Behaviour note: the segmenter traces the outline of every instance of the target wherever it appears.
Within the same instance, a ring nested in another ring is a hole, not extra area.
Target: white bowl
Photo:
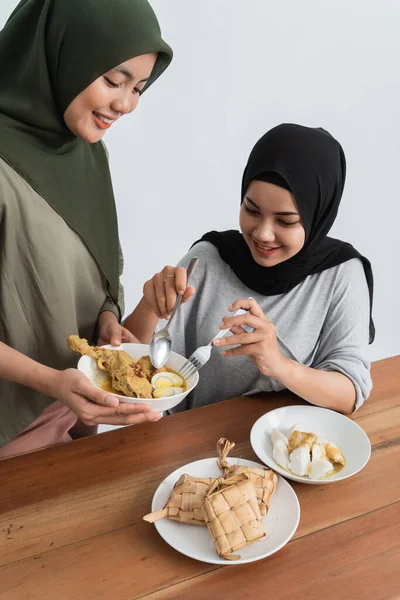
[[[301,483],[312,484],[328,484],[348,478],[361,470],[369,460],[371,452],[371,446],[367,435],[353,420],[337,412],[319,407],[311,406],[288,406],[273,410],[265,414],[256,421],[251,430],[250,439],[253,450],[264,463],[284,477]],[[334,444],[341,450],[345,459],[345,466],[338,472],[325,479],[313,480],[307,477],[297,476],[287,471],[274,461],[273,450],[270,437],[272,429],[276,428],[283,433],[297,423],[299,430],[315,433],[321,440],[325,439]]]
[[[116,394],[113,394],[122,402],[141,404],[146,404],[152,407],[154,411],[160,412],[171,409],[176,406],[194,389],[200,379],[197,371],[186,380],[187,387],[184,392],[171,397],[162,398],[158,399],[154,398],[132,398]],[[87,376],[93,385],[101,388],[108,379],[107,373],[98,368],[96,360],[86,355],[81,357],[78,363],[77,368]],[[118,348],[108,345],[102,347],[117,350],[123,350],[136,360],[140,359],[143,356],[149,355],[149,345],[133,343],[124,343]],[[179,371],[182,366],[187,362],[186,358],[176,353],[172,352],[165,366],[175,371]]]

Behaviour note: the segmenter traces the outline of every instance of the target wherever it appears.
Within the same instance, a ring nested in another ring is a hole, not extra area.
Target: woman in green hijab
[[[69,433],[81,423],[93,428],[99,424],[129,424],[156,420],[160,417],[146,406],[119,404],[116,398],[92,386],[82,374],[72,367],[76,359],[65,343],[67,336],[74,333],[100,344],[132,341],[132,335],[120,325],[123,309],[123,293],[119,284],[120,264],[117,218],[108,162],[102,138],[107,129],[118,119],[134,110],[141,95],[168,66],[172,58],[172,50],[162,39],[157,19],[147,0],[21,0],[0,34],[0,70],[2,77],[0,92],[0,457],[71,439]]]

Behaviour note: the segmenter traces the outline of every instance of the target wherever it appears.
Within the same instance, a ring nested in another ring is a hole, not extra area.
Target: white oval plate
[[[256,421],[251,430],[250,439],[253,450],[264,463],[284,477],[301,483],[312,484],[328,484],[348,478],[361,470],[369,460],[371,452],[371,446],[368,437],[361,427],[348,417],[328,409],[312,406],[298,406],[294,405],[275,409],[265,414]],[[325,439],[338,446],[344,456],[346,463],[342,470],[325,479],[313,480],[306,477],[301,477],[290,473],[276,463],[273,457],[273,450],[270,436],[272,429],[276,428],[284,433],[296,423],[301,431],[314,432],[321,440]]]
[[[241,558],[234,561],[219,558],[207,527],[184,524],[164,518],[154,524],[161,537],[174,549],[193,559],[212,564],[233,565],[248,563],[267,557],[282,548],[291,538],[297,529],[300,517],[300,507],[296,494],[290,485],[278,475],[278,483],[268,514],[263,519],[267,532],[266,537],[238,551]],[[209,458],[193,462],[178,469],[169,475],[159,486],[154,495],[152,503],[152,511],[162,509],[168,500],[174,485],[179,477],[185,473],[193,476],[204,477],[218,477],[222,475],[217,465],[217,458]],[[229,464],[238,464],[249,466],[265,468],[264,465],[244,459],[228,458]]]

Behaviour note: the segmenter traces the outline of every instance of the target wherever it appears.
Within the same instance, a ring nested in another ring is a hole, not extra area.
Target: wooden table
[[[400,356],[373,363],[374,389],[370,399],[353,417],[369,436],[372,446],[372,456],[366,467],[356,476],[332,485],[293,484],[301,505],[300,525],[292,540],[280,551],[264,560],[244,565],[220,566],[198,562],[182,555],[165,543],[152,525],[141,520],[149,510],[153,493],[161,481],[176,468],[197,459],[215,456],[216,441],[223,435],[237,444],[231,455],[256,460],[249,441],[250,428],[262,414],[277,407],[303,402],[289,393],[271,394],[249,398],[240,398],[165,418],[158,423],[120,429],[75,442],[0,461],[0,600],[87,600],[180,599],[184,600],[264,598],[275,600],[354,600],[392,600],[400,598],[400,480],[399,472],[400,404],[400,360]]]

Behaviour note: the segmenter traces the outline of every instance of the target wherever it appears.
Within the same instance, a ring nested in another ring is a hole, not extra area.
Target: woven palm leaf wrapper
[[[219,460],[218,465],[225,478],[242,473],[247,474],[253,483],[255,488],[261,515],[265,516],[269,509],[270,504],[278,482],[278,477],[276,473],[269,469],[239,465],[229,465],[226,459],[230,451],[236,445],[225,438],[221,438],[217,443],[217,452]]]
[[[199,478],[193,477],[187,474],[182,474],[175,484],[170,497],[163,509],[151,513],[143,517],[145,521],[153,523],[165,517],[177,521],[188,524],[205,526],[204,514],[202,509],[206,493],[209,487],[215,482],[215,478]]]
[[[232,553],[260,539],[266,535],[253,482],[249,478],[247,474],[242,473],[233,476],[226,480],[218,479],[211,484],[205,498],[203,508],[205,520],[216,547],[217,554],[225,559],[232,560],[240,559],[240,555],[232,555]]]

